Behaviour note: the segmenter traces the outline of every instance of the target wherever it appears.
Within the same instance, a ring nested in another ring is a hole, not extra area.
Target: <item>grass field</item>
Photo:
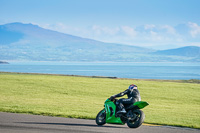
[[[194,83],[174,82],[158,80],[145,80],[123,79],[97,78],[68,76],[48,75],[28,74],[6,73],[0,73],[0,111],[5,112],[25,113],[34,114],[56,116],[79,118],[94,119],[96,115],[102,108],[105,100],[112,95],[124,91],[131,84],[136,84],[141,94],[142,100],[150,103],[150,105],[143,109],[146,116],[145,121],[147,123],[169,125],[182,126],[196,128],[200,128],[200,84]]]

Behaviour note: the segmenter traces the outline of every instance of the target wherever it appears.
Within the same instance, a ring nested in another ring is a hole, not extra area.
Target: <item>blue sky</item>
[[[185,46],[200,46],[200,0],[0,0],[0,24],[3,24],[15,22],[30,23],[36,24],[44,28],[78,36],[97,40],[105,42],[109,42],[125,44],[138,46],[159,49],[173,48]]]

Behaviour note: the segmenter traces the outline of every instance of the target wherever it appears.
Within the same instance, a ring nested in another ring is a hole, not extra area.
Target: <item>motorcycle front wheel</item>
[[[96,124],[99,125],[104,125],[106,122],[106,112],[104,108],[103,110],[102,110],[97,114],[96,119]]]
[[[143,121],[144,121],[145,115],[142,110],[138,110],[140,109],[136,110],[133,110],[133,112],[134,118],[133,118],[129,120],[127,120],[127,124],[129,128],[137,128],[142,125]]]

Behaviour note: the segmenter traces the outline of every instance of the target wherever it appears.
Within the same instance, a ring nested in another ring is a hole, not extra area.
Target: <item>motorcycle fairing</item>
[[[116,106],[113,102],[108,99],[105,101],[106,116],[106,123],[111,123],[120,124],[124,124],[119,117],[115,117],[116,110]]]
[[[137,106],[140,110],[141,109],[147,106],[148,105],[150,104],[144,101],[138,101],[133,104],[133,105]]]

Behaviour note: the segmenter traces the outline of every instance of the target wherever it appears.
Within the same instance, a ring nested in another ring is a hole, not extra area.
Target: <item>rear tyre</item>
[[[104,108],[103,110],[102,110],[97,114],[96,119],[96,124],[99,125],[104,125],[106,122],[106,112]]]
[[[130,120],[127,120],[127,124],[129,128],[137,128],[142,125],[143,121],[144,121],[145,115],[142,110],[138,110],[140,109],[136,110],[133,110],[134,118]]]

